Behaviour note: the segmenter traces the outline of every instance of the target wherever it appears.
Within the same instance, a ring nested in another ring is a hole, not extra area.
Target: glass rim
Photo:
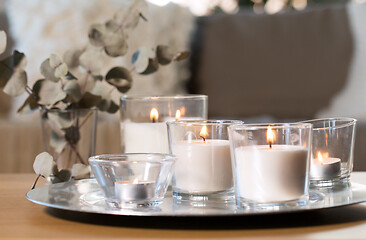
[[[93,111],[98,111],[98,109],[94,107],[92,108],[81,108],[65,109],[55,109],[57,108],[49,109],[42,109],[41,107],[40,111],[43,112],[61,112],[65,113],[72,112],[76,112],[80,111],[78,112]]]
[[[313,130],[321,130],[332,129],[336,129],[351,126],[356,124],[357,120],[358,119],[347,117],[336,117],[332,118],[322,118],[307,120],[298,122],[301,123],[309,123],[313,125],[314,121],[315,122],[328,121],[343,121],[345,122],[341,124],[336,126],[322,127],[315,127],[313,126]]]
[[[175,99],[177,100],[184,99],[194,100],[195,99],[208,99],[208,97],[207,95],[199,94],[180,94],[176,95],[137,95],[123,96],[119,99],[122,101],[152,101],[150,100],[159,101],[163,101]]]
[[[171,121],[165,122],[169,125],[175,125],[194,126],[205,126],[224,125],[236,125],[245,123],[241,120],[221,120],[211,119],[207,120],[204,119],[200,120],[185,120]]]
[[[89,161],[90,164],[101,163],[114,164],[121,164],[142,163],[155,163],[168,162],[172,162],[176,160],[176,156],[171,154],[157,153],[124,153],[122,154],[103,154],[89,157],[88,161]],[[130,156],[140,157],[141,158],[130,160],[128,160],[129,155]],[[158,159],[147,159],[145,158],[150,156],[154,157],[158,157]]]
[[[268,127],[271,127],[273,131],[273,129],[277,129],[294,128],[299,128],[299,129],[303,128],[307,128],[312,129],[312,124],[308,123],[303,123],[298,122],[294,123],[265,123],[255,124],[257,123],[249,124],[242,124],[229,126],[230,129],[233,130],[253,130],[268,129]]]

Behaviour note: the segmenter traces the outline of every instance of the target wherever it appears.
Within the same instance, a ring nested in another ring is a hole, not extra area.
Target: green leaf
[[[43,152],[37,155],[33,164],[33,168],[36,174],[44,176],[46,178],[50,176],[52,172],[52,169],[55,163],[53,160],[53,158],[50,154],[46,152]]]
[[[174,56],[174,55],[170,50],[168,46],[164,45],[158,45],[156,49],[156,56],[159,63],[159,64],[163,65],[167,65],[168,64],[173,60]]]
[[[80,100],[78,104],[80,108],[90,108],[98,106],[102,100],[102,97],[100,96],[95,95],[89,92],[86,92],[83,96],[81,100]]]
[[[62,86],[61,82],[43,81],[40,88],[39,92],[39,96],[40,98],[39,103],[43,105],[53,105],[59,101],[63,100],[66,96],[66,93],[62,90]]]
[[[190,52],[188,51],[185,51],[177,53],[173,59],[173,60],[178,61],[180,61],[186,59],[190,56]]]
[[[82,97],[82,95],[81,91],[80,86],[77,81],[78,80],[69,80],[71,81],[67,81],[64,86],[63,89],[71,98],[72,102],[78,102]]]
[[[131,88],[132,84],[132,78],[130,73],[126,68],[120,67],[114,67],[108,72],[105,78],[108,83],[116,87],[118,91],[124,93],[128,91]]]
[[[7,41],[7,37],[5,31],[0,31],[0,54],[4,53],[4,52],[6,49]]]
[[[22,95],[25,92],[27,83],[27,75],[25,71],[23,70],[18,70],[13,73],[11,77],[8,81],[3,90],[5,93],[9,95],[14,97]]]

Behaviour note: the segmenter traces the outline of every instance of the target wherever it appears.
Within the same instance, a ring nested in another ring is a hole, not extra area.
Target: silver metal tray
[[[97,182],[93,179],[88,179],[71,182],[41,186],[30,191],[26,194],[26,198],[34,203],[53,208],[78,212],[130,216],[148,216],[171,217],[210,217],[251,215],[272,214],[305,211],[337,207],[366,202],[366,185],[355,183],[351,183],[339,186],[335,189],[331,190],[311,190],[309,202],[302,206],[291,206],[277,207],[262,209],[238,209],[234,202],[228,203],[224,203],[204,202],[199,204],[177,203],[173,201],[171,192],[168,192],[163,202],[160,206],[153,208],[127,209],[118,209],[109,207],[106,203],[102,192]]]

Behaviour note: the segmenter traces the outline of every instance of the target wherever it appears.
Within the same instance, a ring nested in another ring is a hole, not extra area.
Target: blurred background
[[[366,134],[366,35],[366,0],[200,0],[149,0],[148,23],[140,24],[129,41],[130,48],[136,49],[143,45],[167,44],[178,50],[190,49],[192,55],[188,61],[167,66],[150,76],[135,76],[130,94],[159,94],[202,93],[209,95],[209,118],[241,119],[247,122],[276,122],[293,121],[324,117],[353,117],[358,119],[355,155],[355,170],[366,170],[365,154]],[[81,47],[88,41],[87,35],[90,24],[102,22],[112,17],[117,8],[129,1],[67,0],[43,1],[0,0],[0,29],[8,32],[8,49],[0,58],[5,58],[14,49],[24,52],[27,57],[27,71],[30,84],[40,78],[39,65],[52,53],[62,56],[66,49]],[[0,172],[31,172],[34,158],[42,149],[42,139],[38,112],[23,117],[15,113],[26,97],[10,98],[0,91]],[[112,117],[103,115],[98,123],[97,153],[116,153],[120,151],[118,114]],[[113,64],[129,64],[130,58],[114,60]]]

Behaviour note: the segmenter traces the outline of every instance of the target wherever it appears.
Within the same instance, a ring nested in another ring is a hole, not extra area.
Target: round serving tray
[[[163,202],[160,206],[153,208],[125,209],[118,209],[109,207],[106,203],[102,192],[98,184],[95,179],[87,179],[77,181],[47,185],[36,188],[30,191],[26,194],[26,198],[34,203],[53,208],[79,212],[131,216],[148,216],[171,217],[185,217],[230,216],[253,215],[270,214],[305,211],[343,206],[360,203],[366,201],[366,185],[356,183],[352,183],[338,186],[334,189],[314,190],[310,190],[310,199],[306,205],[277,207],[262,209],[238,209],[234,202],[228,203],[202,202],[190,203],[181,203],[174,202],[171,192],[168,192]]]

